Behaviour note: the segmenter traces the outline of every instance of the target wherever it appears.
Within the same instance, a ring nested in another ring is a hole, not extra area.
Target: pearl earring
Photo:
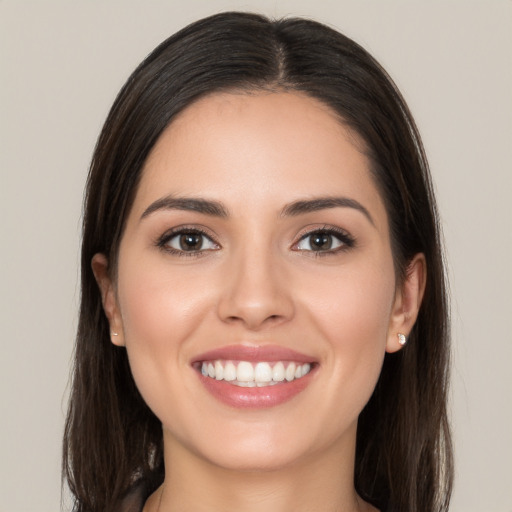
[[[402,347],[403,346],[406,344],[407,340],[406,336],[404,334],[400,333],[398,333],[398,337],[399,343]]]

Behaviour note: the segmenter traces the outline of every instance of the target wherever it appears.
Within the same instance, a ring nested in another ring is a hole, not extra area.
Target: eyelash
[[[312,253],[315,257],[323,257],[333,255],[339,252],[347,251],[355,246],[355,239],[347,232],[337,227],[324,225],[326,226],[306,231],[299,236],[299,240],[293,244],[292,249],[298,252]],[[168,245],[172,239],[181,235],[199,235],[208,239],[212,243],[218,247],[220,247],[211,234],[200,228],[194,227],[181,226],[181,227],[171,229],[158,238],[155,245],[164,251],[180,257],[201,257],[206,253],[216,249],[203,249],[187,251],[174,248]],[[297,248],[300,243],[316,234],[323,234],[337,238],[341,245],[332,249],[313,251],[315,250],[306,250]]]
[[[214,249],[204,249],[187,251],[176,249],[168,245],[172,239],[181,235],[199,235],[206,238],[218,247],[219,245],[214,239],[211,234],[201,228],[195,227],[180,226],[180,227],[171,229],[165,233],[157,240],[156,245],[161,249],[173,255],[181,257],[199,257]]]
[[[303,241],[316,234],[323,234],[331,236],[337,239],[341,242],[341,246],[331,249],[317,251],[311,250],[309,251],[305,250],[304,252],[311,253],[312,256],[317,257],[323,257],[335,255],[340,252],[344,252],[354,247],[356,242],[356,241],[348,232],[337,227],[325,225],[322,227],[309,230],[300,235],[299,240],[292,247],[296,247]],[[296,249],[295,250],[300,251],[300,249]]]

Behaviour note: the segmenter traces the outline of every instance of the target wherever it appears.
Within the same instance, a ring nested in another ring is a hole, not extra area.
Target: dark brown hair
[[[407,346],[396,354],[387,354],[376,389],[360,416],[357,437],[355,488],[362,497],[380,508],[397,512],[438,512],[448,510],[452,479],[452,454],[446,407],[449,354],[449,333],[447,295],[437,214],[428,166],[418,131],[401,94],[381,66],[362,47],[333,29],[313,21],[295,18],[272,21],[259,15],[244,13],[223,13],[193,23],[158,46],[132,74],[120,92],[108,116],[95,149],[86,189],[81,265],[81,302],[72,387],[64,438],[63,473],[75,498],[75,512],[101,512],[117,510],[124,495],[136,485],[143,485],[147,496],[164,480],[161,424],[142,399],[132,378],[125,350],[110,343],[109,328],[90,263],[95,252],[107,255],[113,273],[124,225],[140,180],[143,165],[162,132],[182,110],[201,97],[219,91],[287,90],[300,91],[325,103],[361,138],[389,216],[393,254],[398,278],[403,280],[409,260],[417,253],[425,253],[428,277],[424,300]]]

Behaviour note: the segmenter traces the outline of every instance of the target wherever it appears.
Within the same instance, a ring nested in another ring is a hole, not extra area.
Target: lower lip
[[[313,368],[307,375],[298,379],[291,381],[269,386],[248,388],[234,385],[222,380],[216,380],[198,373],[199,378],[209,392],[216,398],[222,402],[232,407],[239,408],[250,408],[254,409],[275,407],[292,399],[305,389],[311,381],[311,377],[314,370]]]

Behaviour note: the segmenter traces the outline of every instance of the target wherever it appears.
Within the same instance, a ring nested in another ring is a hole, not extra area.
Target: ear
[[[390,353],[395,352],[402,348],[403,344],[400,343],[398,334],[402,334],[408,337],[416,321],[425,290],[427,273],[426,262],[424,254],[420,253],[414,256],[407,268],[405,278],[402,284],[397,288],[393,308],[391,315],[386,346],[386,351]]]
[[[93,256],[91,264],[93,272],[101,293],[103,308],[110,324],[110,336],[113,344],[119,346],[124,346],[124,337],[122,319],[116,297],[115,288],[109,273],[107,257],[103,253],[98,253]]]

